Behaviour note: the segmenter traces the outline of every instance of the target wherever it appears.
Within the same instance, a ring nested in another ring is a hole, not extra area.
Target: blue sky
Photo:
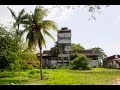
[[[50,10],[49,16],[45,19],[49,19],[55,21],[58,25],[59,29],[62,27],[68,27],[68,29],[71,29],[72,33],[72,43],[78,43],[85,47],[87,49],[89,49],[95,47],[101,47],[108,56],[116,54],[120,54],[120,16],[120,5],[113,5],[105,9],[104,6],[101,10],[100,9],[101,13],[95,13],[96,20],[91,19],[89,22],[88,20],[92,14],[88,12],[88,9],[83,6],[80,8],[72,10],[73,9],[66,10],[68,9],[63,9],[61,10],[57,8],[51,11]],[[8,5],[0,5],[0,13],[1,11],[0,18],[0,23],[7,25],[11,22],[14,21],[12,18],[10,13],[8,9],[6,8]],[[9,5],[10,9],[11,7],[16,13],[23,8],[25,8],[28,12],[29,10],[33,11],[36,5]],[[47,44],[47,48],[43,48],[45,51],[45,49],[49,49],[54,46],[54,41],[52,41],[46,37]],[[55,38],[57,41],[57,35],[55,32],[51,32]],[[43,6],[49,8],[51,7],[49,6]]]

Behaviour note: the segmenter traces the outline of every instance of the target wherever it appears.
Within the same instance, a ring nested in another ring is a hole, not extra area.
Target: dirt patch
[[[120,85],[120,79],[119,79],[115,80],[116,81],[112,84],[115,85]]]

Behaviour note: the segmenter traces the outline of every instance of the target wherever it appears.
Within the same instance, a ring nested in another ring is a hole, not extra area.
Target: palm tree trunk
[[[40,79],[43,80],[43,76],[42,69],[42,48],[40,38],[38,41],[40,53]]]
[[[19,23],[18,26],[17,35],[19,35]]]

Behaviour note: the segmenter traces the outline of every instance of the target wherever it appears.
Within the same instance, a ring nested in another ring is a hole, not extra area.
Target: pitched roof
[[[117,58],[118,56],[119,59],[120,57],[120,55],[113,55],[106,58],[108,60],[113,60]],[[117,56],[117,57],[116,57],[116,56]]]

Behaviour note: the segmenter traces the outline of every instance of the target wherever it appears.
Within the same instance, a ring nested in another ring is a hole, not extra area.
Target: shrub
[[[51,69],[56,69],[56,67],[54,66],[52,66]]]
[[[73,61],[71,61],[70,69],[77,70],[89,70],[90,68],[89,66],[88,68],[88,63],[91,59],[86,57],[85,55],[81,55],[77,56]]]
[[[32,70],[28,73],[31,74],[35,74],[37,72],[34,70]]]
[[[58,69],[68,69],[68,66],[59,66]]]

